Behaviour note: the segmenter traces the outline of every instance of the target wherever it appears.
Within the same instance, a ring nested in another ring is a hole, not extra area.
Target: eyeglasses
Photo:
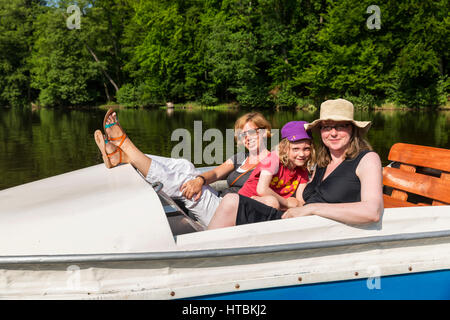
[[[256,129],[251,129],[244,132],[239,133],[238,136],[239,139],[243,139],[248,136],[248,137],[252,137],[257,135],[260,129],[261,130],[264,128],[258,128]]]
[[[352,125],[348,123],[346,124],[338,124],[333,126],[329,125],[325,125],[320,127],[321,131],[328,132],[332,130],[333,128],[337,131],[342,131],[348,128],[348,127]]]

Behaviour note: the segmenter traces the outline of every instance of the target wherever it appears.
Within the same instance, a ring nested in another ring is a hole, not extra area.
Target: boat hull
[[[439,271],[424,272],[363,279],[330,282],[326,283],[310,284],[254,290],[237,293],[229,293],[205,296],[196,298],[203,300],[351,300],[445,300],[450,300],[450,270],[437,270]]]
[[[25,299],[177,299],[198,297],[208,299],[395,299],[438,299],[447,299],[450,288],[449,270],[450,262],[450,235],[446,233],[432,233],[426,238],[424,233],[408,240],[407,235],[397,238],[361,238],[335,242],[316,242],[278,246],[154,253],[102,255],[64,256],[59,258],[54,256],[1,258],[0,263],[0,298]]]

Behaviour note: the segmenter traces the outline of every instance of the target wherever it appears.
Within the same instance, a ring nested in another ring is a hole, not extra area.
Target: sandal
[[[124,157],[123,156],[123,152],[119,147],[113,152],[109,154],[107,153],[106,148],[106,143],[108,142],[105,138],[100,130],[96,130],[94,134],[94,136],[96,143],[98,147],[101,152],[104,163],[107,168],[112,168],[124,162],[122,161]],[[110,158],[117,153],[118,151],[119,153],[119,161],[118,163],[113,165]]]
[[[110,108],[105,115],[103,123],[104,130],[105,129],[105,137],[106,135],[105,143],[107,143],[110,141],[116,141],[120,140],[119,146],[118,144],[117,147],[120,148],[124,142],[126,140],[127,136],[124,132],[118,121],[114,122],[115,123],[106,124],[108,117],[115,111],[111,108]],[[115,125],[118,125],[121,130],[124,133],[119,137],[117,137],[113,138],[107,135],[106,130],[107,129]]]

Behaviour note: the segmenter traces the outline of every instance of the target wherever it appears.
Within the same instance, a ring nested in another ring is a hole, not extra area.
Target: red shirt
[[[275,192],[284,198],[288,198],[293,195],[299,184],[303,183],[307,183],[309,179],[307,170],[301,167],[297,167],[291,170],[286,167],[281,163],[277,154],[273,152],[274,153],[269,153],[269,155],[258,164],[244,185],[239,191],[238,193],[244,196],[250,197],[255,196],[259,196],[257,192],[257,185],[259,181],[261,170],[269,171],[272,175],[272,179],[270,183],[270,188]]]

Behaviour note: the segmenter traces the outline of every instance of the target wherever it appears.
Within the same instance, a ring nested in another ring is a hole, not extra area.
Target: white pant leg
[[[208,226],[222,198],[218,198],[216,191],[209,186],[204,186],[202,189],[202,195],[198,201],[194,201],[187,199],[183,197],[182,200],[189,211],[194,214],[197,220],[206,227]]]
[[[185,159],[179,159],[169,158],[151,155],[146,155],[153,160],[152,161],[147,176],[144,178],[151,183],[160,182],[163,184],[163,191],[169,196],[173,198],[180,198],[183,202],[188,210],[192,212],[199,222],[206,226],[208,225],[218,206],[221,199],[217,196],[217,192],[209,186],[203,186],[202,191],[202,195],[198,201],[193,201],[182,196],[180,188],[184,183],[196,177],[200,172],[196,170],[192,163]]]
[[[175,170],[185,172],[185,173],[195,175],[195,176],[200,174],[200,173],[191,162],[185,159],[181,158],[172,158],[146,154],[146,156],[162,164],[167,167],[167,169],[171,170]]]
[[[163,183],[163,191],[169,196],[178,198],[182,196],[181,193],[180,188],[185,182],[194,178],[199,174],[192,163],[185,159],[177,159],[150,155],[146,155],[152,160],[146,179],[149,183],[159,182]]]

